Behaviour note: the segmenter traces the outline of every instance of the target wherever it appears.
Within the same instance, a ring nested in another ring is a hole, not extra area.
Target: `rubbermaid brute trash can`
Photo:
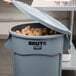
[[[13,54],[13,56],[14,76],[61,76],[61,63],[62,53],[64,49],[66,49],[70,48],[69,38],[70,32],[63,24],[51,17],[34,8],[33,8],[28,5],[18,1],[13,0],[13,4],[25,14],[26,13],[30,15],[31,17],[37,21],[39,22],[35,23],[27,23],[15,26],[11,28],[9,32],[9,36],[7,40],[5,45],[12,50]],[[42,28],[46,26],[47,27],[56,31],[60,33],[60,34],[55,35],[43,36],[28,36],[15,33],[14,30],[18,29],[22,29],[24,27],[28,25],[30,25],[30,27],[40,27]]]

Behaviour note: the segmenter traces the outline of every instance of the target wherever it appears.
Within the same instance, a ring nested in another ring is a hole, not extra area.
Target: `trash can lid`
[[[30,5],[27,4],[19,1],[12,0],[12,3],[21,11],[25,14],[27,13],[27,14],[35,20],[36,20],[40,23],[49,28],[61,33],[66,34],[70,34],[71,32],[67,27],[57,20],[47,14],[46,14],[35,8],[30,6]]]

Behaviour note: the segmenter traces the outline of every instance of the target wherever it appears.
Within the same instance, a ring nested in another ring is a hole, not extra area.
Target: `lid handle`
[[[5,48],[13,49],[11,48],[12,42],[11,44],[12,36],[10,33],[6,41],[4,47],[5,45]]]
[[[70,35],[64,35],[64,44],[63,49],[66,50],[71,48],[70,41]]]

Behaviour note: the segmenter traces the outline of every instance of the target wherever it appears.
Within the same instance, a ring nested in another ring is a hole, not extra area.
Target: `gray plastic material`
[[[13,4],[25,14],[26,13],[30,15],[30,16],[40,22],[38,23],[28,23],[12,27],[9,32],[9,36],[5,44],[6,47],[11,49],[13,53],[13,59],[14,76],[61,76],[61,62],[63,50],[66,49],[70,48],[69,37],[68,37],[70,33],[70,31],[62,24],[58,21],[51,17],[34,8],[33,8],[28,5],[18,1],[13,0]],[[59,34],[46,36],[28,36],[15,33],[16,30],[20,30],[25,27],[29,25],[30,27],[37,28],[42,28],[46,26],[47,27],[54,30],[59,32]]]
[[[24,56],[16,54],[15,53],[13,57],[14,57],[13,61],[14,59],[14,76],[61,76],[61,54],[55,55],[53,56],[49,55],[51,56],[42,55],[38,55],[40,54],[36,55],[38,54],[34,55],[35,54],[31,55],[33,54],[28,55],[24,55]]]
[[[55,35],[45,36],[41,36],[43,37],[37,36],[39,37],[34,36],[30,37],[32,36],[29,37],[29,36],[18,35],[14,32],[13,31],[17,30],[15,29],[20,29],[28,25],[32,26],[31,27],[35,26],[33,27],[41,27],[41,24],[37,23],[32,23],[30,24],[25,24],[16,26],[12,28],[11,29],[10,34],[6,43],[6,47],[10,48],[12,50],[13,54],[14,74],[14,76],[61,76],[61,58],[63,50],[64,37],[63,34],[59,34],[54,36]]]
[[[21,11],[25,14],[27,13],[27,14],[35,20],[36,20],[40,23],[46,26],[47,27],[57,31],[61,33],[68,34],[72,33],[66,28],[68,27],[66,27],[61,23],[55,19],[48,15],[43,13],[39,10],[28,5],[28,4],[21,2],[13,0],[14,1],[12,1],[15,6]]]
[[[39,23],[27,23],[25,24],[15,26],[10,29],[9,36],[5,44],[6,47],[11,49],[13,53],[13,59],[14,76],[61,76],[61,63],[62,55],[64,47],[64,42],[65,38],[67,41],[67,37],[63,34],[59,34],[46,36],[28,36],[17,34],[14,32],[12,32],[18,29],[19,30],[29,25],[31,27],[37,28],[41,28],[46,27]]]
[[[19,29],[19,30],[25,27],[25,26],[30,25],[30,27],[35,27],[35,28],[38,27],[38,28],[43,28],[44,26],[42,24],[39,23],[26,23],[26,24],[19,25],[11,28],[10,31],[9,31],[10,33],[9,32],[8,43],[12,42],[10,40],[11,40],[11,36],[15,36],[15,37],[22,38],[22,39],[34,39],[35,40],[35,39],[39,39],[39,40],[41,39],[41,40],[45,40],[45,39],[48,40],[49,39],[57,38],[63,36],[63,40],[64,40],[63,47],[64,50],[66,50],[70,48],[70,39],[68,35],[65,35],[65,34],[50,35],[50,36],[49,35],[48,36],[25,36],[25,35],[20,35],[15,33],[15,32],[12,31],[12,29]],[[10,44],[9,46],[11,46]],[[10,35],[12,35],[10,36]]]
[[[49,28],[64,34],[66,34],[64,37],[65,40],[64,41],[65,46],[64,44],[64,50],[70,48],[70,47],[69,43],[70,44],[69,40],[70,42],[70,37],[71,31],[69,31],[67,27],[66,27],[60,22],[55,19],[47,14],[44,13],[37,9],[32,7],[25,3],[13,0],[12,0],[13,4],[21,11],[25,14],[27,13],[29,16],[36,20],[40,23]],[[45,36],[44,38],[46,38]],[[32,37],[31,36],[31,38],[32,38]],[[39,38],[40,38],[40,37],[39,36]]]

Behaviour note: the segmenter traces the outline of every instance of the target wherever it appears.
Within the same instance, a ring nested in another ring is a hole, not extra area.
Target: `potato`
[[[38,28],[37,27],[34,31],[34,35],[37,36],[42,36],[43,32],[42,33],[42,29]]]
[[[18,30],[14,31],[18,34],[21,34],[31,36],[38,36],[49,35],[53,35],[57,33],[56,31],[46,28],[31,28],[30,25],[26,26],[25,28],[21,29],[21,31]]]
[[[17,35],[18,34],[20,34],[22,33],[18,30],[16,30]]]
[[[44,35],[48,33],[48,29],[47,28],[43,28],[43,33]]]

